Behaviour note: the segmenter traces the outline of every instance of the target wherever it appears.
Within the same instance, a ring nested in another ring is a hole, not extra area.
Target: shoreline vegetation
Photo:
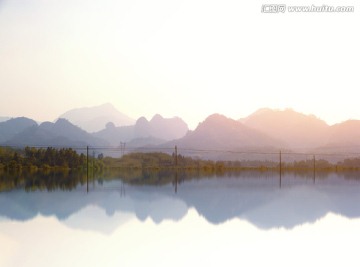
[[[96,157],[89,157],[70,148],[57,149],[53,148],[33,148],[17,149],[0,147],[0,192],[23,188],[27,191],[42,190],[72,190],[81,185],[85,185],[91,181],[91,183],[101,183],[108,180],[121,179],[124,183],[140,185],[163,185],[171,183],[180,183],[186,180],[217,177],[251,177],[256,178],[262,176],[276,176],[280,174],[280,162],[266,161],[217,161],[197,159],[180,155],[169,154],[157,152],[153,153],[132,153],[126,154],[119,158],[105,157],[101,154]],[[281,167],[281,172],[284,176],[289,173],[308,179],[322,179],[335,172],[347,179],[358,179],[360,170],[360,158],[353,158],[341,161],[336,164],[332,164],[324,160],[308,160],[289,162],[282,162]]]
[[[279,172],[280,168],[280,162],[265,160],[246,160],[238,161],[208,160],[197,158],[160,152],[139,152],[129,153],[117,158],[111,157],[104,157],[102,153],[97,156],[87,156],[83,153],[78,153],[75,149],[69,148],[42,148],[26,147],[23,149],[18,149],[6,147],[0,147],[0,171],[28,171],[32,172],[41,171],[85,171],[88,169],[92,171],[99,172],[111,169],[134,171],[142,170],[155,171],[165,170],[174,171],[201,171],[206,173],[223,172],[234,172],[251,170],[256,171],[270,171]],[[335,164],[323,159],[311,159],[288,162],[281,162],[281,171],[291,171],[295,172],[318,171],[332,172],[351,171],[360,171],[360,157],[343,159]]]

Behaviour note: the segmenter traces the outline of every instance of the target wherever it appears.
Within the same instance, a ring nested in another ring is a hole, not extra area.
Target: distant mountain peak
[[[36,121],[35,121],[32,119],[22,116],[22,117],[11,118],[8,120],[4,122],[10,123],[19,122],[27,122],[36,123],[37,125]]]
[[[17,118],[13,118],[3,122],[0,122],[0,143],[5,142],[12,138],[15,135],[30,127],[37,126],[37,122],[31,119],[24,117],[19,117]]]
[[[312,114],[308,115],[303,113],[298,112],[291,108],[287,108],[282,110],[278,109],[262,108],[251,114],[247,117],[239,120],[240,121],[251,126],[254,124],[264,123],[270,126],[274,124],[283,124],[284,128],[287,125],[295,125],[295,126],[303,124],[309,124],[322,125],[323,127],[328,126],[326,122],[320,119]]]
[[[103,107],[116,108],[113,106],[114,105],[109,102],[102,104],[97,107]]]
[[[70,121],[64,118],[58,118],[55,123],[55,124],[60,125],[73,125],[69,122]]]
[[[258,115],[269,112],[273,112],[276,110],[269,108],[261,108],[257,110],[250,115],[250,116],[254,115]]]
[[[329,126],[322,120],[312,115],[308,115],[301,113],[289,108],[281,110],[279,109],[274,110],[274,109],[265,108],[257,111],[247,117],[241,120],[245,125],[261,131],[274,138],[278,138],[285,141],[291,148],[305,149],[322,145],[326,142],[326,138]]]
[[[160,121],[164,119],[160,114],[156,114],[152,117],[151,122],[157,121]]]
[[[278,147],[282,145],[282,142],[274,138],[272,138],[258,131],[244,125],[238,121],[227,117],[221,114],[216,113],[207,117],[204,121],[200,123],[196,129],[180,139],[168,143],[168,145],[177,145],[188,148],[197,149],[235,150],[243,148],[254,148],[256,149],[261,148]]]
[[[205,128],[212,127],[217,127],[219,131],[220,129],[226,125],[232,124],[241,125],[241,123],[237,121],[227,117],[224,115],[217,113],[216,113],[207,117],[203,122],[198,125],[197,129],[207,127]]]
[[[112,122],[118,126],[122,126],[133,125],[135,122],[135,120],[120,112],[110,103],[105,103],[98,106],[79,108],[72,109],[59,116],[59,118],[64,118],[76,125],[89,132],[96,132],[105,129],[107,123]]]
[[[105,125],[105,129],[115,129],[116,128],[114,123],[113,122],[109,122]]]
[[[227,120],[231,118],[229,118],[224,115],[217,113],[213,113],[215,114],[212,114],[206,118],[204,122],[208,121],[223,120]]]
[[[139,118],[136,120],[136,125],[141,124],[142,124],[150,122],[143,116]]]

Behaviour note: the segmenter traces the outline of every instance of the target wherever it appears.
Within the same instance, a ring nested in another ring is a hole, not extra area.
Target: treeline
[[[31,170],[56,168],[59,169],[77,169],[86,168],[87,160],[86,156],[82,153],[79,153],[75,150],[71,148],[64,148],[58,149],[50,147],[46,148],[41,148],[25,147],[25,149],[14,149],[5,147],[0,147],[0,169],[11,170],[16,170],[27,169]],[[95,164],[93,164],[95,168],[100,168],[100,164],[97,159]],[[91,162],[94,163],[95,159]]]
[[[273,161],[248,160],[238,161],[222,161],[206,160],[178,155],[162,153],[129,153],[120,158],[115,158],[105,157],[103,160],[104,166],[111,168],[121,168],[137,170],[141,169],[156,170],[168,169],[197,170],[205,172],[240,171],[246,170],[275,171],[279,169],[281,163]],[[335,164],[323,159],[311,160],[304,160],[288,162],[282,162],[281,166],[283,170],[294,171],[307,171],[315,169],[325,171],[359,170],[360,170],[360,158],[351,158],[340,161]]]
[[[117,168],[131,170],[170,170],[179,169],[189,171],[197,170],[206,173],[210,173],[228,171],[233,171],[254,170],[267,171],[271,170],[275,171],[279,169],[279,162],[273,161],[248,160],[236,161],[207,160],[179,155],[158,152],[144,153],[139,152],[126,154],[119,158],[105,157],[101,153],[96,157],[87,156],[71,148],[63,148],[59,149],[50,147],[46,148],[39,148],[27,147],[23,149],[16,149],[4,147],[0,147],[0,170],[16,170],[27,169],[31,170],[44,169],[71,169],[86,170],[87,167],[94,170],[99,170]],[[360,170],[360,158],[348,158],[335,164],[322,159],[312,160],[304,160],[288,162],[282,162],[282,169],[290,171],[304,171],[313,169],[327,171]]]
[[[169,154],[160,152],[142,153],[131,153],[125,155],[120,158],[116,158],[106,157],[103,160],[104,166],[111,168],[118,168],[138,170],[142,169],[149,170],[176,169],[191,170],[198,169],[207,170],[211,171],[211,170],[235,167],[236,163],[234,162],[227,162],[230,164],[225,164],[225,162],[208,160],[197,159],[180,155]],[[239,167],[241,165],[236,165]]]

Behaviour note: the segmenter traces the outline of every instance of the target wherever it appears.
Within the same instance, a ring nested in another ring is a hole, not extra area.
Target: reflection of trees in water
[[[352,180],[356,180],[360,181],[360,172],[356,171],[348,171],[340,173],[337,175],[344,177],[344,179]]]
[[[306,170],[300,171],[302,170],[297,170],[299,171],[287,171],[281,172],[284,174],[282,175],[290,174],[288,175],[292,175],[296,178],[307,179],[313,179],[314,177],[314,171]],[[318,179],[324,179],[328,178],[329,175],[335,172],[324,171],[320,170],[315,172],[315,178]]]
[[[145,170],[143,171],[139,170],[135,176],[133,171],[123,172],[117,176],[123,180],[123,181],[130,184],[139,185],[163,185],[171,183],[176,183],[180,184],[185,181],[193,180],[197,179],[232,178],[240,178],[263,179],[265,178],[272,179],[279,176],[279,172],[275,171],[262,171],[256,170],[234,171],[228,171],[214,172],[194,170],[181,170],[177,171],[171,170],[165,170],[155,171]],[[284,174],[290,174],[301,179],[313,179],[313,172],[307,171],[301,172],[284,172]],[[317,172],[316,175],[316,179],[323,179],[327,178],[330,173],[328,172]]]
[[[70,190],[74,189],[77,185],[86,183],[86,174],[80,172],[62,171],[43,171],[39,172],[21,171],[14,171],[12,172],[0,172],[0,191],[7,191],[20,188],[24,189],[27,191],[44,190],[51,191],[59,189],[62,190]]]
[[[32,175],[29,179],[26,180],[25,186],[25,190],[46,190],[51,191],[59,189],[64,190],[71,190],[75,188],[78,184],[82,184],[86,183],[86,175],[78,172],[69,172],[63,171],[65,172],[51,172],[47,173],[41,172],[36,175],[37,176]]]
[[[168,169],[158,170],[134,169],[107,169],[101,172],[91,173],[89,179],[90,184],[95,180],[100,184],[107,180],[120,179],[127,183],[137,185],[163,185],[173,183],[176,178],[178,184],[186,180],[194,179],[220,177],[236,177],[240,175],[254,176],[258,176],[258,174],[250,172],[216,172],[191,170],[189,171],[181,170],[176,173],[176,171]],[[35,171],[37,172],[24,171],[0,172],[0,191],[7,191],[19,188],[23,188],[30,191],[41,190],[46,190],[50,191],[59,189],[62,190],[71,190],[80,184],[86,184],[87,180],[86,172],[66,171],[67,170],[59,171],[47,170],[49,171]]]
[[[23,176],[8,172],[0,171],[0,192],[3,191],[7,191],[21,186],[24,185],[24,181],[25,181]]]
[[[119,179],[126,183],[136,185],[153,185],[180,184],[186,181],[199,179],[230,178],[250,178],[254,179],[261,178],[267,178],[272,179],[279,176],[279,172],[275,171],[244,170],[242,171],[214,171],[194,169],[188,170],[181,169],[177,171],[172,169],[162,169],[158,170],[144,169],[115,169],[107,169],[101,172],[91,172],[89,179],[87,177],[86,172],[65,170],[60,170],[56,171],[52,170],[42,171],[0,171],[0,192],[18,189],[25,189],[26,191],[45,190],[49,191],[58,190],[73,190],[79,185],[86,185],[87,179],[89,183],[96,181],[101,185],[104,181],[115,180]],[[285,171],[282,173],[284,181],[288,176],[305,180],[314,179],[314,173],[310,171]],[[343,171],[335,174],[345,179],[356,180],[360,181],[360,171]],[[320,171],[315,172],[315,179],[326,179],[335,172]]]

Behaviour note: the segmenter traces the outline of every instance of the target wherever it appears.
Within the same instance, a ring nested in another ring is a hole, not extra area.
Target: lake
[[[77,183],[68,182],[69,187],[63,185],[48,187],[35,182],[38,178],[35,174],[19,186],[8,187],[0,193],[0,266],[158,266],[327,266],[360,266],[357,243],[360,238],[360,173],[326,173],[314,177],[310,174],[284,173],[281,178],[275,173],[245,172],[236,174],[214,175],[206,177],[184,177],[180,175],[168,176],[167,180],[160,176],[142,177],[132,180],[115,177],[108,179],[104,177],[90,180],[88,184],[82,179]]]

